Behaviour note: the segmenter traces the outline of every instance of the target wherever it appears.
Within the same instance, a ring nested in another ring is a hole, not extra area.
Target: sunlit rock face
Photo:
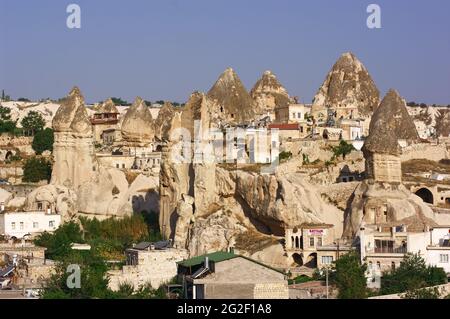
[[[55,185],[62,185],[76,189],[82,184],[89,181],[94,174],[97,166],[94,153],[93,138],[93,130],[86,109],[83,96],[76,86],[63,101],[53,120],[53,125],[55,137],[54,145],[53,149],[54,161],[51,183]]]
[[[377,88],[368,71],[362,63],[356,58],[354,54],[348,52],[343,54],[334,65],[320,88],[314,98],[312,113],[317,118],[321,114],[326,117],[328,109],[336,112],[337,118],[344,117],[369,117],[379,104],[380,98],[379,90]]]
[[[268,114],[275,112],[275,107],[286,107],[291,103],[291,99],[287,91],[278,80],[276,76],[270,71],[265,71],[261,78],[257,81],[250,93],[251,96],[255,102],[256,107],[256,111],[259,115]]]
[[[123,119],[122,124],[121,131],[122,137],[125,143],[132,146],[144,146],[152,142],[154,138],[154,125],[152,116],[147,106],[142,98],[137,97],[132,106],[128,110]]]
[[[255,105],[250,95],[233,69],[227,68],[222,74],[207,94],[207,98],[211,100],[213,107],[211,110],[216,116],[218,121],[222,123],[243,123],[252,121],[255,117]]]

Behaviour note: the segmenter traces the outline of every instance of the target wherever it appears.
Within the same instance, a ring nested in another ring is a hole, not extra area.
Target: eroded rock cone
[[[353,117],[359,115],[364,117],[370,115],[378,106],[380,97],[379,92],[369,73],[363,64],[356,58],[354,54],[347,52],[342,55],[328,74],[324,82],[318,91],[313,101],[313,113],[321,109],[330,108],[334,110],[346,108],[356,110],[358,114],[353,113]]]
[[[257,109],[258,114],[265,114],[269,113],[274,112],[276,107],[284,107],[290,105],[291,99],[287,91],[281,84],[278,80],[276,76],[270,71],[266,71],[262,76],[256,83],[250,93],[251,96],[255,102]]]
[[[255,116],[255,107],[252,99],[250,95],[235,72],[229,67],[219,78],[207,94],[207,98],[213,102],[214,106],[213,112],[217,114],[219,119],[223,122],[236,123],[242,123],[252,121]]]
[[[396,139],[406,140],[410,142],[418,141],[419,139],[418,133],[415,125],[406,108],[406,104],[399,94],[396,90],[391,89],[386,95],[373,115],[370,126],[370,135],[377,134],[377,131],[383,130],[391,132]],[[381,140],[380,143],[384,143]]]
[[[137,97],[134,103],[128,110],[124,117],[121,130],[122,134],[123,140],[131,144],[148,144],[153,140],[154,136],[153,123],[153,119],[151,114],[147,106],[142,98]]]

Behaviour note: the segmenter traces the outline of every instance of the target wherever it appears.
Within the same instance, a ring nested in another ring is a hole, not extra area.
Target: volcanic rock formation
[[[291,99],[287,91],[281,84],[278,80],[276,76],[270,71],[266,71],[262,76],[256,83],[250,93],[251,97],[254,99],[257,109],[257,113],[263,115],[274,112],[276,107],[283,107],[287,106],[291,103]]]
[[[236,123],[236,124],[253,121],[255,117],[255,108],[254,103],[250,95],[235,72],[231,68],[227,68],[222,74],[207,94],[207,98],[211,100],[214,106],[211,112],[216,115],[221,124],[232,123]]]
[[[58,185],[62,185],[76,189],[82,184],[90,180],[95,172],[97,164],[95,158],[94,151],[92,127],[84,103],[84,99],[79,89],[76,86],[63,101],[53,120],[53,126],[55,133],[54,149],[53,152],[55,162],[52,173],[51,184]]]
[[[314,98],[312,112],[316,117],[321,111],[326,117],[328,108],[337,112],[338,119],[342,116],[346,117],[350,116],[357,117],[359,116],[364,117],[370,116],[377,107],[380,100],[379,91],[367,70],[361,62],[356,58],[354,54],[348,52],[343,54],[335,64],[331,70]]]
[[[137,97],[132,106],[128,110],[123,119],[121,128],[122,138],[128,145],[133,146],[144,146],[148,144],[153,141],[154,137],[153,123],[153,119],[151,114],[147,106],[142,98]]]
[[[409,142],[417,142],[419,139],[418,133],[415,125],[407,110],[405,101],[400,96],[396,90],[391,89],[386,95],[379,106],[373,114],[370,126],[370,135],[374,135],[367,141],[374,147],[384,147],[384,144],[393,144],[393,138],[400,140],[406,140]],[[390,137],[391,143],[387,143],[384,140],[376,138],[380,134],[376,132],[383,131],[389,132],[386,137],[392,134],[394,137]]]

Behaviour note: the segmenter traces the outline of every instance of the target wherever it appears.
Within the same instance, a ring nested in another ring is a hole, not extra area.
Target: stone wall
[[[401,161],[403,162],[408,161],[414,159],[425,159],[433,161],[439,161],[442,159],[446,159],[450,158],[450,153],[445,144],[428,144],[422,143],[420,144],[413,144],[406,147],[402,149]]]
[[[133,285],[136,290],[140,286],[150,283],[153,288],[157,288],[161,285],[173,279],[177,274],[177,267],[176,263],[187,258],[187,251],[176,249],[170,249],[166,250],[138,251],[138,265],[124,265],[122,270],[108,271],[109,279],[109,286],[113,291],[117,291],[122,283],[127,283]]]
[[[1,134],[0,137],[0,148],[7,147],[11,147],[16,148],[22,153],[29,156],[34,154],[35,153],[33,149],[32,150],[32,145],[33,137],[18,136],[14,136],[9,134]]]
[[[368,178],[379,182],[400,183],[402,179],[401,162],[399,157],[393,155],[385,154],[372,154],[366,158],[366,174]]]

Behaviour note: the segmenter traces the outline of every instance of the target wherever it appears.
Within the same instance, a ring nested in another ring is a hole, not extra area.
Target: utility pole
[[[329,279],[328,266],[325,267],[326,271],[326,299],[329,299]]]

